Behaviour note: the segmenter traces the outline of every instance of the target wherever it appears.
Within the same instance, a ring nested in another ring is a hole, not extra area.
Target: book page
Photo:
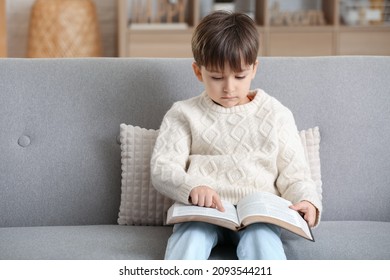
[[[221,220],[229,221],[234,224],[234,228],[238,227],[239,223],[237,213],[235,206],[228,202],[221,201],[226,211],[222,212],[214,208],[210,208],[197,206],[193,205],[187,205],[177,202],[169,209],[167,223],[173,223],[189,221],[201,221],[208,222],[212,220],[216,221],[218,220],[223,221]],[[213,223],[223,226],[223,222],[219,223],[215,222]]]
[[[256,221],[259,216],[265,216],[264,222],[270,222],[278,225],[295,232],[299,229],[292,228],[295,227],[301,229],[307,237],[313,238],[312,237],[310,230],[306,222],[297,211],[289,208],[289,206],[293,204],[291,202],[271,193],[263,192],[259,192],[247,196],[238,203],[238,213],[239,219],[245,225]],[[283,226],[284,222],[293,226]],[[283,222],[279,224],[278,219]]]

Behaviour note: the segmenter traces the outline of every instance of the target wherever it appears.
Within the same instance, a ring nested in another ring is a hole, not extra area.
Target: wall
[[[7,21],[8,43],[8,57],[25,57],[27,52],[28,32],[31,9],[35,1],[36,0],[6,0],[7,8]],[[97,10],[101,33],[104,56],[108,57],[117,56],[117,0],[94,0]]]

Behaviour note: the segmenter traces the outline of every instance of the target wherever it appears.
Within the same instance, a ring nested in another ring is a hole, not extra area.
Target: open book
[[[271,193],[265,192],[258,192],[245,197],[238,203],[236,208],[233,204],[223,200],[222,202],[226,212],[221,212],[214,208],[209,208],[183,204],[176,201],[169,209],[167,216],[167,224],[172,224],[193,221],[198,221],[210,223],[237,231],[251,224],[260,222],[274,224],[292,232],[309,240],[314,241],[311,230],[307,223],[297,211],[289,208],[291,202]]]

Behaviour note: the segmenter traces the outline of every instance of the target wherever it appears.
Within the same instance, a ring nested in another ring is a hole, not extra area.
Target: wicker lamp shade
[[[36,0],[33,6],[30,21],[28,45],[27,57],[33,58],[54,57],[96,57],[102,55],[100,35],[95,4],[90,0]]]

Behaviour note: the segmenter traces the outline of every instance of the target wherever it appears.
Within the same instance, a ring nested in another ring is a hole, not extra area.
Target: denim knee
[[[237,255],[239,259],[286,259],[284,251],[283,245],[280,238],[281,233],[281,229],[277,226],[269,224],[263,223],[257,223],[247,227],[239,233],[240,239],[239,243],[237,247]]]
[[[165,259],[207,259],[209,256],[212,249],[218,242],[218,231],[216,226],[207,223],[197,222],[188,222],[186,223],[176,224],[173,229],[173,233],[169,239],[165,255]]]

